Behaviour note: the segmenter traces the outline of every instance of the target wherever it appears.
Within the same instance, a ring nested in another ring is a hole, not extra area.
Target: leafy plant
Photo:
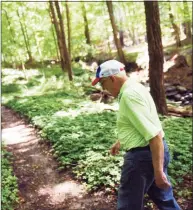
[[[13,175],[13,171],[11,166],[10,161],[11,154],[4,149],[6,148],[3,147],[1,152],[2,152],[1,156],[2,160],[1,159],[2,171],[2,201],[1,199],[2,205],[2,210],[11,210],[15,209],[13,207],[16,202],[18,202],[18,189],[17,180],[16,176]]]

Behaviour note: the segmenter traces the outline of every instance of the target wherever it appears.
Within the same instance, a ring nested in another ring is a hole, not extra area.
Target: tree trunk
[[[6,15],[6,18],[8,23],[9,29],[12,39],[13,43],[16,44],[15,37],[14,39],[14,34],[13,30],[11,26],[11,21],[10,23],[9,17],[6,10],[4,9],[1,10],[4,11]]]
[[[169,2],[169,17],[174,31],[173,34],[175,38],[176,42],[176,46],[179,47],[181,47],[180,33],[180,29],[179,28],[174,22],[174,17],[171,11],[171,7]]]
[[[68,3],[68,0],[66,0],[65,4],[66,10],[67,23],[68,33],[68,48],[69,58],[71,61],[71,28],[70,15]]]
[[[11,35],[11,39],[12,41],[16,46],[16,42],[13,29],[12,28],[9,16],[8,15],[6,10],[4,9],[1,10],[4,11],[6,15],[7,23],[8,21],[9,31]],[[20,55],[18,55],[20,63],[22,64],[23,62]],[[7,62],[5,60],[4,58],[4,62]],[[25,68],[24,66],[23,71]],[[23,68],[23,65],[22,66]]]
[[[28,56],[30,61],[34,60],[32,59],[31,50],[30,52],[29,46],[27,41],[27,37],[26,36],[24,27],[21,21],[21,18],[18,10],[17,9],[17,13],[19,20],[21,28],[25,43]]]
[[[132,21],[132,29],[131,27],[132,33],[132,37],[133,45],[138,45],[138,43],[137,36],[138,38],[137,30],[135,30],[135,23],[136,25],[135,21]],[[132,7],[133,13],[134,15],[135,13],[135,9],[134,8],[135,4],[134,2],[132,3],[134,6]]]
[[[135,32],[135,28],[134,27],[135,23],[132,19],[131,11],[130,10],[127,12],[125,8],[126,7],[122,7],[124,8],[124,13],[126,18],[126,15],[128,12],[128,18],[131,24],[131,27],[127,30],[129,34],[129,37],[132,41],[132,46],[136,45],[137,44]],[[133,12],[135,13],[134,9],[132,7]]]
[[[57,37],[58,46],[60,54],[61,62],[61,67],[64,72],[65,72],[65,60],[63,52],[62,44],[61,39],[61,34],[59,24],[57,20],[57,19],[54,8],[53,3],[54,2],[49,1],[50,9],[50,13],[51,21],[54,25]]]
[[[107,26],[106,22],[104,22],[105,28],[105,35],[107,42],[108,54],[110,58],[112,56],[112,52],[110,44],[109,35],[108,27]],[[106,11],[102,10],[102,17],[104,18],[106,14]]]
[[[121,47],[124,47],[125,46],[124,41],[124,31],[123,30],[119,30],[119,36]]]
[[[183,22],[184,28],[184,34],[185,34],[187,39],[191,39],[192,38],[191,29],[191,20],[189,12],[189,10],[188,6],[187,1],[184,0],[183,2],[184,10],[184,24]]]
[[[31,55],[31,53],[30,49],[31,49],[29,36],[28,35],[27,28],[25,22],[24,15],[22,15],[23,22],[23,26],[26,36],[26,40],[28,45],[28,49],[29,49]],[[33,60],[32,55],[29,59],[29,62],[32,62]]]
[[[136,45],[137,43],[135,36],[134,28],[132,26],[132,30],[128,29],[129,35],[130,39],[131,37],[132,42],[132,46]]]
[[[159,14],[158,2],[149,2],[145,1],[144,3],[145,7],[146,22],[147,38],[148,43],[149,61],[149,72],[150,88],[150,92],[154,100],[158,113],[165,115],[167,114],[167,109],[165,93],[163,83],[163,49],[161,37],[160,19]]]
[[[86,10],[84,3],[85,2],[81,2],[82,6],[82,10],[84,21],[84,25],[85,29],[84,33],[85,31],[86,43],[90,45],[91,45],[90,35],[89,30],[87,17]]]
[[[113,9],[112,1],[106,1],[107,7],[108,8],[109,16],[110,18],[113,31],[114,39],[115,43],[118,53],[119,58],[121,62],[125,64],[126,63],[123,51],[122,50],[121,44],[119,39],[117,37],[117,29],[114,18]]]
[[[64,25],[60,9],[59,5],[59,1],[58,3],[56,0],[55,5],[57,12],[59,20],[60,27],[61,31],[61,39],[63,47],[63,54],[64,54],[67,67],[69,80],[71,81],[73,80],[72,76],[72,72],[71,61],[69,57],[69,55],[66,44],[66,40],[65,36]]]
[[[58,61],[62,58],[60,58],[59,50],[59,46],[57,45],[57,41],[54,30],[53,26],[53,24],[51,28],[52,32],[53,38],[54,39],[55,47],[57,55],[57,59]]]
[[[49,17],[50,15],[52,25],[51,28],[52,33],[55,45],[56,52],[58,61],[60,60],[61,61],[60,53],[59,44],[60,43],[57,43],[58,38],[57,40],[56,37],[57,36],[58,37],[57,32],[56,31],[56,36],[55,35],[54,29],[55,25],[54,27],[55,21],[54,22],[53,11],[54,13],[53,7],[51,3],[51,2],[49,3],[51,4],[48,9]]]

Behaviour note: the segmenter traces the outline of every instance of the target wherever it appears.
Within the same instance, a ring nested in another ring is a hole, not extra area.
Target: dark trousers
[[[160,210],[181,210],[173,196],[173,192],[172,187],[166,190],[161,189],[156,186],[154,178],[154,173],[153,168],[151,151],[147,147],[141,150],[128,151],[124,157],[124,162],[122,170],[121,177],[120,185],[118,193],[118,199],[117,210],[142,210],[144,207],[143,201],[144,199],[144,194],[147,193]],[[164,140],[164,171],[168,179],[167,171],[167,167],[170,159],[168,147]]]

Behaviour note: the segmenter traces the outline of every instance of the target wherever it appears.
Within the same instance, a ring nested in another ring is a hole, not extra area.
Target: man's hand
[[[167,178],[164,172],[156,172],[154,173],[155,175],[155,182],[157,186],[158,187],[162,189],[167,189],[171,186],[167,179]]]
[[[111,146],[110,154],[114,156],[115,155],[119,154],[120,146],[120,141],[119,140],[114,144],[113,144],[112,148]]]

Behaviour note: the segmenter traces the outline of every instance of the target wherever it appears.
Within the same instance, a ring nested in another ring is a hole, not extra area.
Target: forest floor
[[[87,192],[83,184],[77,181],[73,175],[70,169],[60,172],[57,171],[58,165],[54,159],[50,151],[51,147],[47,144],[43,143],[37,134],[37,131],[28,124],[26,120],[21,118],[16,112],[3,106],[2,109],[2,137],[8,149],[13,155],[13,170],[18,179],[19,193],[19,202],[14,209],[17,210],[91,210],[116,210],[116,205],[117,195],[113,194],[105,194],[103,190],[91,193]],[[191,210],[191,201],[181,198],[177,198],[178,201],[183,210]],[[181,188],[186,188],[191,185],[191,179],[187,179]],[[157,209],[153,204],[145,207],[145,210],[149,210],[151,209],[155,210]],[[147,204],[147,198],[145,203]]]

